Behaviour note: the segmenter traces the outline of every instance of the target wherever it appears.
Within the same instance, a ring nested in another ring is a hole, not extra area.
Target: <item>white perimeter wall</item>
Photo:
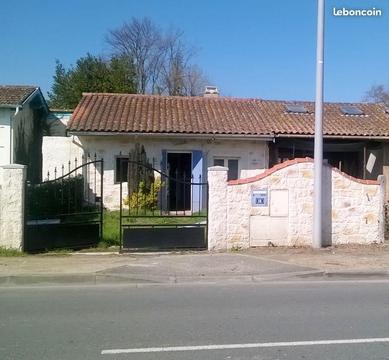
[[[209,188],[209,250],[217,250],[235,248],[246,248],[250,246],[267,246],[271,243],[278,246],[299,246],[312,244],[313,211],[313,162],[309,159],[295,159],[276,166],[253,178],[227,182],[226,169],[221,167],[211,167],[208,172]],[[385,217],[384,213],[385,195],[385,186],[384,177],[380,176],[378,181],[355,179],[329,166],[325,166],[323,204],[324,239],[325,245],[355,243],[361,244],[380,243],[384,241]],[[252,193],[260,190],[267,194],[267,201],[264,206],[252,206]]]
[[[119,184],[115,183],[115,168],[116,158],[121,153],[126,156],[136,143],[143,144],[150,162],[154,159],[154,166],[159,170],[162,158],[162,150],[181,152],[199,150],[203,152],[204,175],[206,179],[206,169],[213,164],[214,158],[218,157],[239,159],[239,169],[241,177],[261,173],[268,165],[268,147],[266,141],[258,140],[209,140],[177,138],[144,137],[122,136],[89,136],[73,137],[43,137],[43,178],[46,179],[48,170],[52,174],[56,165],[59,170],[62,164],[67,164],[69,160],[73,163],[75,157],[81,158],[82,154],[97,154],[98,158],[104,158],[104,205],[108,208],[116,210],[119,206]]]
[[[61,169],[62,165],[65,165],[65,172],[68,172],[68,163],[71,162],[71,169],[73,169],[75,165],[75,158],[78,158],[78,165],[81,165],[81,160],[83,153],[82,145],[79,143],[78,139],[73,137],[51,136],[44,136],[42,144],[42,179],[46,181],[50,172],[50,179],[53,179],[55,167],[57,170],[57,174],[61,174]]]

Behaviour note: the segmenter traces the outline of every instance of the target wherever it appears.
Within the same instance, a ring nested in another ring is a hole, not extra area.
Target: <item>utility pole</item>
[[[322,186],[323,178],[322,174],[323,166],[323,79],[324,57],[324,20],[325,0],[318,0],[317,33],[316,66],[316,87],[315,110],[315,126],[314,149],[314,220],[312,246],[315,248],[321,248],[323,243],[322,242],[323,213],[322,208]]]

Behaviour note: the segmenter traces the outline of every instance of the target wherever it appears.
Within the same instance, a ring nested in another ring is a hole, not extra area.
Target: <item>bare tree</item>
[[[389,90],[385,89],[384,85],[373,85],[370,90],[368,90],[365,94],[364,101],[380,102],[385,103],[388,107],[389,105]]]
[[[200,96],[203,92],[205,87],[209,82],[207,78],[204,74],[202,70],[196,65],[191,65],[187,67],[184,79],[184,83],[185,95],[190,96]]]
[[[107,37],[107,41],[116,55],[127,56],[131,59],[135,67],[137,82],[137,93],[152,93],[172,95],[189,95],[193,96],[202,93],[199,89],[204,78],[200,69],[191,63],[191,61],[195,53],[194,49],[188,47],[184,41],[184,34],[182,30],[172,28],[165,33],[148,18],[144,18],[140,20],[134,18],[117,29],[110,31]]]
[[[184,84],[185,70],[192,55],[191,51],[188,50],[182,40],[183,32],[179,30],[175,30],[171,29],[164,37],[162,46],[163,50],[163,60],[161,68],[161,75],[159,81],[159,85],[163,92],[169,95],[184,95]]]
[[[134,64],[137,80],[137,93],[145,93],[150,81],[154,78],[161,51],[160,47],[162,41],[159,29],[147,17],[140,20],[134,18],[129,22],[125,23],[119,28],[110,31],[106,40],[116,54],[130,57]]]

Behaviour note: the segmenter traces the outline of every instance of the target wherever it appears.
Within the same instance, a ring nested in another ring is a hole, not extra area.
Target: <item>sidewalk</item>
[[[78,283],[87,284],[110,283],[149,284],[164,284],[196,282],[207,283],[234,282],[253,282],[279,280],[309,279],[313,278],[326,280],[334,278],[389,278],[389,245],[374,245],[370,246],[345,246],[314,250],[310,248],[258,248],[235,252],[218,253],[198,252],[130,254],[95,254],[76,253],[69,255],[32,255],[21,257],[0,257],[0,286],[43,284],[73,284]]]

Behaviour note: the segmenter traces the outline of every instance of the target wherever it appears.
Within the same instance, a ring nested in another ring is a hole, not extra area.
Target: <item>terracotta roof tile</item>
[[[68,129],[72,132],[160,133],[203,134],[265,135],[279,134],[290,135],[305,135],[310,136],[314,134],[314,102],[298,102],[306,107],[308,113],[290,113],[286,111],[286,101],[276,101],[256,99],[217,98],[195,97],[174,97],[147,95],[125,94],[85,93],[76,108],[68,125]],[[378,136],[389,137],[389,116],[383,104],[360,103],[356,104],[326,103],[324,109],[324,135],[353,136]],[[363,111],[364,115],[349,116],[342,113],[340,108],[345,105],[355,105]]]
[[[20,105],[38,88],[33,86],[26,86],[6,85],[0,85],[0,105],[6,105],[15,106]]]

